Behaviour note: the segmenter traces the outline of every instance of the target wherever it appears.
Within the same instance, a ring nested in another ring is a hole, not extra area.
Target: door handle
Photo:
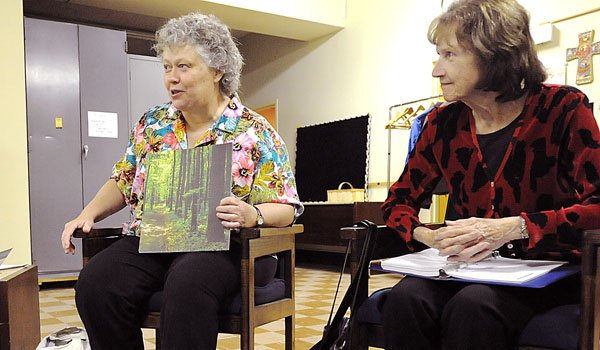
[[[84,159],[88,159],[87,158],[89,151],[89,147],[87,144],[83,146],[83,151]]]

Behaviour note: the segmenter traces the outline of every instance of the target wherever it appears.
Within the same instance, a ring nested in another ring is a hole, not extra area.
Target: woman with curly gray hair
[[[228,27],[217,19],[214,15],[205,15],[198,13],[194,13],[178,18],[172,19],[156,32],[156,43],[154,47],[159,57],[163,57],[164,52],[173,48],[185,46],[191,46],[209,67],[222,72],[223,76],[220,82],[220,89],[223,96],[229,97],[239,89],[241,71],[243,63],[243,59],[230,34]]]
[[[227,143],[233,144],[232,179],[232,196],[221,199],[216,208],[216,215],[225,230],[264,225],[273,226],[289,226],[304,209],[298,197],[286,147],[280,136],[264,118],[242,105],[236,93],[239,87],[242,58],[227,27],[214,16],[193,13],[169,21],[157,31],[155,48],[164,65],[164,84],[172,101],[153,108],[146,112],[132,131],[126,153],[115,165],[111,177],[78,217],[66,224],[62,236],[62,243],[66,253],[75,252],[70,240],[75,229],[79,228],[88,233],[95,223],[129,204],[132,220],[124,226],[124,237],[92,258],[81,271],[76,287],[77,307],[94,349],[144,349],[140,328],[149,298],[157,291],[163,290],[160,337],[162,349],[215,349],[217,340],[218,309],[240,288],[239,263],[239,244],[231,240],[229,251],[192,252],[172,254],[146,254],[138,252],[146,173],[146,157],[148,153],[170,151]],[[268,255],[255,261],[255,284],[262,287],[273,279],[277,260]]]

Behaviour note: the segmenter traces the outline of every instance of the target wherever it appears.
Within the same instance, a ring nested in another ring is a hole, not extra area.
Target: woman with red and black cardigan
[[[463,0],[454,3],[431,24],[428,36],[440,55],[432,75],[440,79],[445,99],[454,103],[433,109],[399,180],[391,186],[388,198],[382,207],[387,225],[396,230],[412,251],[432,247],[452,261],[475,262],[497,251],[503,256],[516,258],[578,261],[583,229],[600,228],[600,133],[588,98],[574,87],[544,84],[545,73],[536,55],[529,31],[527,12],[514,0],[487,1]],[[579,302],[579,278],[575,276],[541,289],[519,288],[494,285],[434,281],[406,276],[388,294],[382,310],[386,349],[514,349],[523,328],[534,314],[558,305]],[[426,228],[418,219],[419,209],[442,177],[448,182],[454,208],[461,218],[437,230]]]

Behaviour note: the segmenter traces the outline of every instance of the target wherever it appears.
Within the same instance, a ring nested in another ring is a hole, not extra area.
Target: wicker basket
[[[364,202],[365,189],[356,189],[348,182],[343,182],[339,184],[339,185],[337,190],[327,190],[327,201],[331,203],[345,203]],[[342,189],[343,185],[347,185],[351,188],[347,189]]]

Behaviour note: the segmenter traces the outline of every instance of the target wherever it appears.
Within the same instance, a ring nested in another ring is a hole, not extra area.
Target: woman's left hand
[[[221,224],[226,228],[231,229],[253,227],[257,225],[257,213],[255,208],[249,204],[235,197],[231,196],[222,199],[218,207],[216,208],[217,212],[217,217],[221,220]]]
[[[483,259],[491,254],[492,252],[511,240],[520,238],[520,217],[512,217],[495,219],[485,218],[475,218],[471,218],[445,222],[448,225],[435,231],[434,239],[439,242],[440,247],[440,255],[448,256],[449,261],[475,262]]]

